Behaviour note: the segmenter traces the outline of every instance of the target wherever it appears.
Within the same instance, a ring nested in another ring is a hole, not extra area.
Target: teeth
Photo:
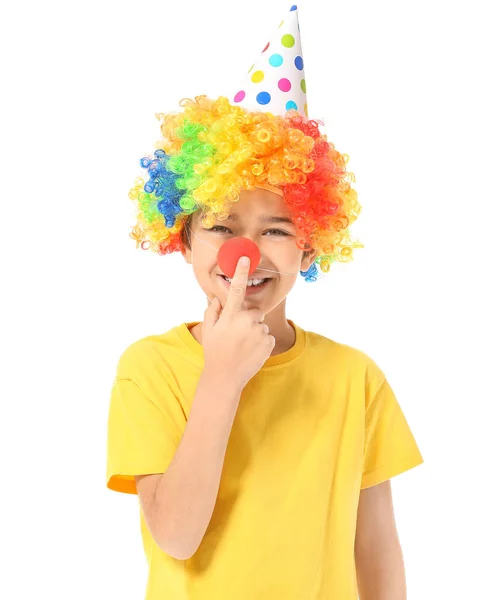
[[[267,280],[268,279],[251,279],[253,280],[249,280],[247,284],[249,286],[257,285]],[[231,283],[232,280],[228,278],[225,275],[225,279],[229,282]]]

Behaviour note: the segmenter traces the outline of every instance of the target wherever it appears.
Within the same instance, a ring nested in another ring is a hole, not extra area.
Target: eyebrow
[[[266,216],[264,215],[259,217],[258,221],[262,223],[286,223],[294,225],[293,221],[289,217],[275,216]],[[225,220],[230,221],[238,221],[238,217],[236,214],[232,214]]]

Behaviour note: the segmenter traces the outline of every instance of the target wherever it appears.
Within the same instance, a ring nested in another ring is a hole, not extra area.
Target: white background
[[[37,2],[27,1],[1,5],[1,153],[2,372],[1,383],[1,597],[15,600],[46,596],[54,600],[97,598],[143,599],[147,571],[140,540],[137,498],[108,491],[105,486],[106,424],[109,396],[117,360],[127,345],[141,337],[166,330],[184,321],[201,320],[207,303],[181,255],[159,257],[137,250],[129,235],[134,209],[126,194],[141,171],[138,159],[153,151],[160,134],[154,113],[177,109],[180,98],[204,93],[214,97],[234,91],[290,7],[289,1],[129,2]],[[349,154],[363,211],[352,232],[366,245],[349,265],[335,264],[330,276],[312,286],[300,279],[288,300],[288,316],[303,327],[366,351],[388,375],[426,462],[392,480],[396,517],[406,565],[409,600],[488,598],[492,592],[492,499],[488,493],[492,472],[492,306],[493,129],[492,34],[487,2],[366,0],[339,2],[304,1],[298,5],[311,117],[324,119],[326,133],[340,151]]]

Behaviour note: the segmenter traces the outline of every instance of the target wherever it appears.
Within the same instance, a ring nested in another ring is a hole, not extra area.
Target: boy
[[[109,413],[107,485],[110,489],[139,495],[142,537],[149,566],[146,600],[169,598],[176,600],[358,600],[402,600],[406,597],[403,561],[394,521],[389,478],[422,463],[421,454],[389,384],[380,368],[365,353],[303,329],[286,317],[286,299],[300,272],[309,282],[317,277],[316,264],[325,272],[333,260],[347,260],[353,246],[346,229],[359,212],[355,192],[349,187],[344,158],[319,134],[318,125],[293,110],[283,117],[235,106],[248,95],[236,94],[233,105],[223,98],[213,102],[202,96],[184,103],[184,114],[161,115],[163,140],[153,159],[142,159],[151,179],[132,191],[141,211],[132,235],[142,246],[164,254],[180,249],[208,300],[203,322],[184,323],[167,332],[136,341],[121,355],[112,392]],[[248,238],[259,247],[261,260],[254,271],[240,259],[230,280],[218,265],[218,252],[224,243],[239,236]],[[290,60],[301,71],[299,42],[291,44],[297,33],[295,6],[290,16],[291,33],[278,33],[298,55]],[[269,62],[279,66],[279,55],[273,48]]]

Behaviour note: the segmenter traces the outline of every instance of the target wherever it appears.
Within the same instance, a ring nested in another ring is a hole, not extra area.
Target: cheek
[[[273,259],[281,265],[285,267],[284,271],[291,268],[291,269],[299,267],[302,259],[303,253],[295,244],[287,244],[282,247],[278,249],[278,253],[274,248]]]
[[[199,248],[194,251],[192,262],[193,271],[197,280],[200,282],[206,282],[213,276],[212,272],[216,267],[216,257],[214,251],[206,252],[201,249],[203,248]]]
[[[264,237],[258,243],[261,252],[273,258],[280,257],[284,257],[287,259],[295,257],[301,250],[296,246],[295,237]]]

